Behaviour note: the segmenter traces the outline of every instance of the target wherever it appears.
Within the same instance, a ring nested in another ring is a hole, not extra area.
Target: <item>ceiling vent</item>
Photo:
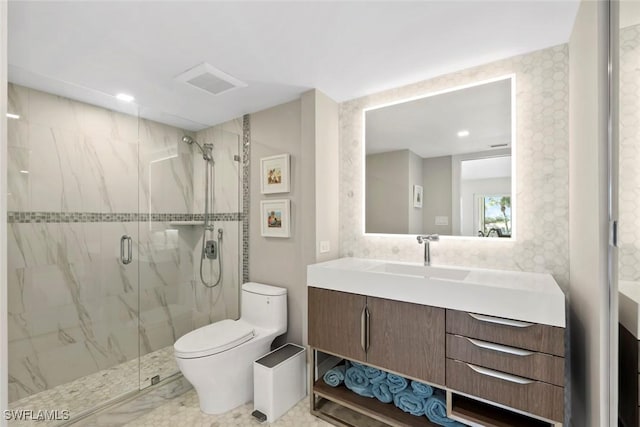
[[[186,83],[214,95],[219,95],[234,89],[248,86],[247,84],[206,63],[202,63],[186,71],[175,77],[179,81]]]

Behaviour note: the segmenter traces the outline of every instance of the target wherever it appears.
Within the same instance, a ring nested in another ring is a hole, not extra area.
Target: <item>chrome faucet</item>
[[[419,244],[424,244],[424,266],[430,266],[431,259],[430,254],[430,242],[435,242],[439,241],[439,234],[432,234],[430,235],[417,236],[417,240]]]

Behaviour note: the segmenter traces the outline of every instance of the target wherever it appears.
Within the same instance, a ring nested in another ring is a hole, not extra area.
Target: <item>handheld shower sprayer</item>
[[[213,157],[212,152],[213,148],[213,144],[208,144],[200,145],[195,139],[185,134],[182,138],[183,142],[191,145],[195,144],[200,150],[203,156],[203,159],[209,162],[213,162]]]
[[[211,239],[207,239],[209,233],[215,233],[215,228],[211,220],[209,211],[213,209],[214,196],[213,192],[214,184],[214,164],[212,152],[213,148],[213,144],[206,144],[200,145],[195,139],[185,134],[182,138],[182,142],[191,145],[195,144],[199,149],[205,161],[205,183],[204,214],[201,255],[200,264],[200,278],[203,285],[208,288],[213,288],[217,286],[221,283],[222,275],[222,254],[221,247],[223,231],[222,228],[218,228],[217,240]],[[213,278],[210,282],[205,278],[204,271],[204,266],[205,258],[211,260],[217,260],[218,268],[217,278]]]

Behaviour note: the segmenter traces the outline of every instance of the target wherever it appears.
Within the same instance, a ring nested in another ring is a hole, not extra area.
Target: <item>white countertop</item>
[[[443,266],[424,267],[419,264],[355,258],[343,258],[307,266],[307,282],[309,286],[439,307],[466,311],[528,322],[562,327],[566,325],[565,308],[565,295],[550,274]],[[433,277],[424,277],[423,272],[432,272]],[[446,278],[458,276],[457,280]]]
[[[640,303],[640,283],[631,281],[619,281],[618,287],[619,293],[619,322],[637,338],[640,339],[640,316],[638,315]]]

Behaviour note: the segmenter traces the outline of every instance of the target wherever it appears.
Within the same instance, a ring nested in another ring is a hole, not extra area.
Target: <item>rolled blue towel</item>
[[[391,403],[393,400],[393,394],[389,390],[389,384],[385,381],[382,381],[372,384],[372,392],[376,398],[380,401],[384,403]]]
[[[364,366],[364,372],[367,377],[373,385],[374,384],[380,382],[381,382],[387,377],[387,373],[376,368],[368,366]]]
[[[395,394],[400,392],[407,388],[408,383],[406,379],[400,376],[394,374],[388,373],[385,381],[389,384],[389,389],[391,393]]]
[[[345,379],[344,381],[347,388],[361,396],[368,397],[374,397],[371,388],[372,388],[371,384],[369,380],[364,373],[364,370],[356,366],[352,366],[346,370]]]
[[[426,399],[418,396],[410,390],[404,390],[394,395],[394,402],[395,406],[402,410],[415,416],[420,416],[425,415],[425,407]]]
[[[433,388],[430,386],[426,384],[416,381],[411,381],[411,387],[414,393],[417,396],[424,398],[429,398],[433,393]]]
[[[323,377],[324,382],[328,385],[332,387],[336,387],[343,383],[345,376],[346,367],[344,365],[340,365],[333,368],[327,371]]]
[[[449,427],[464,427],[464,425],[456,421],[451,419],[446,416],[446,403],[444,394],[437,392],[426,400],[424,407],[426,417],[432,422],[439,425]]]
[[[361,369],[365,369],[367,366],[357,362],[353,361],[346,361],[350,364],[349,365],[347,368],[347,369],[352,366],[357,367]]]

